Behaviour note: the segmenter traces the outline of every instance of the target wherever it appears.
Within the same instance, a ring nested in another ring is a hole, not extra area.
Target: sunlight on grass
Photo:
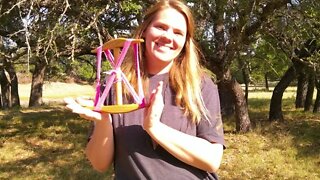
[[[64,99],[62,98],[69,97],[76,97],[83,96],[94,97],[95,89],[92,85],[81,85],[73,83],[48,82],[47,84],[46,82],[43,88],[43,96],[44,100],[55,100],[60,101]],[[28,101],[30,96],[30,94],[31,84],[19,84],[19,94],[22,101]]]
[[[273,91],[274,88],[270,88],[270,90],[268,91],[262,90],[258,90],[254,88],[250,87],[252,88],[249,88],[249,93],[248,95],[249,99],[255,98],[258,99],[271,99]],[[296,87],[288,87],[283,94],[283,99],[294,98],[295,98],[296,94]],[[315,100],[317,91],[314,91],[314,95],[313,97]]]
[[[65,110],[60,106],[53,106],[51,107],[45,107],[6,111],[0,117],[0,179],[33,179],[110,179],[112,172],[101,174],[93,170],[90,164],[86,159],[84,154],[84,150],[87,139],[87,134],[90,122],[81,119],[77,116]]]
[[[221,166],[220,175],[224,179],[238,179],[235,177],[241,177],[241,179],[316,179],[320,179],[320,172],[318,168],[320,155],[319,154],[320,143],[318,139],[313,139],[318,149],[316,150],[318,154],[311,154],[312,150],[308,148],[307,157],[299,157],[300,149],[296,147],[296,143],[295,136],[290,133],[286,128],[279,130],[280,125],[282,129],[283,124],[272,124],[264,130],[255,131],[245,134],[226,134],[226,141],[229,143],[224,155],[224,160]],[[319,129],[320,124],[318,124]]]
[[[219,173],[220,177],[227,180],[238,179],[307,179],[320,180],[320,118],[319,114],[315,114],[301,110],[294,109],[294,97],[290,97],[290,95],[283,99],[283,113],[285,117],[285,122],[269,122],[268,118],[270,99],[265,98],[265,92],[256,92],[251,96],[256,98],[249,98],[249,112],[252,125],[254,127],[251,132],[244,134],[240,134],[234,133],[235,129],[235,121],[234,117],[224,118],[225,136],[227,144],[227,148],[224,152],[224,158]]]
[[[235,133],[235,117],[224,118],[225,137],[227,144],[221,167],[218,173],[221,179],[229,180],[238,179],[305,179],[320,180],[320,114],[315,114],[294,109],[294,98],[289,90],[283,101],[283,113],[285,117],[285,122],[268,122],[268,115],[271,92],[253,91],[249,97],[249,110],[250,118],[253,128],[251,132],[244,134]],[[94,171],[85,157],[84,151],[90,123],[65,110],[63,106],[49,103],[50,105],[37,108],[24,108],[4,111],[0,111],[0,179],[112,179],[113,171],[111,167],[108,172],[102,174]],[[44,94],[48,99],[56,101],[68,96],[74,97],[93,94],[93,88],[89,86],[58,84],[46,85]],[[27,85],[21,94],[28,100]]]
[[[250,100],[251,98],[266,99],[271,99],[272,95],[272,91],[264,91],[257,93],[253,92],[249,92],[248,98],[249,96]],[[295,97],[295,92],[289,91],[285,91],[284,95],[283,93],[283,98],[290,98]]]

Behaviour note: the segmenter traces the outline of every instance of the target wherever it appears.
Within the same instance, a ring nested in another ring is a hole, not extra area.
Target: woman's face
[[[184,46],[186,41],[187,27],[186,19],[181,13],[176,10],[172,8],[168,8],[158,12],[147,28],[144,33],[146,50],[145,55],[147,60],[148,70],[150,74],[164,73],[169,71],[173,63],[173,61],[180,53]]]

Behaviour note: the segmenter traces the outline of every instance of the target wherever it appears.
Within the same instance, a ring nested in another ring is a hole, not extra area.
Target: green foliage
[[[28,28],[30,47],[33,55],[39,56],[45,61],[49,63],[58,59],[62,56],[66,58],[81,56],[88,53],[102,42],[106,41],[115,35],[128,37],[141,20],[143,10],[154,1],[129,0],[131,1],[117,1],[111,0],[103,1],[97,0],[88,2],[83,0],[79,1],[69,0],[67,5],[65,0],[47,1],[40,3],[40,1],[21,1],[20,9],[14,4],[20,1],[15,1],[2,2],[1,12],[7,12],[0,15],[0,28],[1,36],[7,37],[18,43],[18,47],[26,47],[26,42],[21,40],[26,39],[22,18],[28,23]],[[312,0],[302,2],[295,3],[282,9],[274,11],[261,25],[261,29],[258,33],[249,35],[251,37],[244,37],[240,40],[249,40],[248,46],[238,47],[238,52],[246,52],[251,49],[255,52],[255,57],[236,57],[227,61],[232,61],[238,58],[246,58],[248,63],[255,69],[251,71],[255,80],[260,81],[263,73],[263,69],[270,69],[270,77],[279,77],[288,64],[288,57],[284,58],[282,54],[284,53],[288,56],[293,49],[305,42],[306,38],[315,37],[319,34],[319,20],[319,2]],[[253,4],[252,1],[233,2],[204,0],[199,1],[187,0],[188,4],[191,6],[194,13],[197,25],[197,37],[206,56],[210,61],[216,59],[216,54],[217,45],[237,41],[232,33],[242,30],[257,22],[262,13],[262,9],[266,4],[273,3],[269,0]],[[218,39],[215,35],[215,31],[218,25],[217,22],[222,22],[225,39]],[[54,69],[49,71],[55,72],[61,69],[56,65],[49,65]],[[225,68],[233,62],[221,62]],[[83,78],[90,78],[90,72],[85,72]],[[258,67],[263,61],[264,67]],[[237,42],[241,46],[245,44]],[[283,53],[278,47],[282,48]],[[275,39],[270,41],[271,37]],[[235,71],[234,74],[240,74]]]
[[[90,65],[86,63],[82,63],[78,61],[75,61],[73,64],[75,70],[78,77],[82,80],[91,80],[91,82],[94,77],[95,79],[95,71],[94,71],[95,69]]]
[[[130,0],[126,1],[122,1],[121,3],[121,7],[123,11],[129,14],[136,14],[141,13],[142,7],[141,2],[136,2],[133,0]]]
[[[256,54],[252,57],[251,64],[252,72],[252,76],[254,79],[261,80],[261,76],[263,79],[265,74],[266,75],[270,78],[268,79],[275,81],[275,80],[279,80],[287,69],[287,67],[291,64],[291,60],[288,57],[279,47],[275,46],[275,42],[269,41],[269,42],[263,39],[261,39],[257,44],[255,48],[255,52]]]
[[[92,55],[91,57],[87,56],[86,56],[73,63],[74,69],[78,78],[79,78],[82,80],[92,82],[96,77],[96,69],[95,64],[96,60]],[[104,76],[104,72],[105,72],[111,69],[111,65],[110,64],[106,59],[102,59],[101,70],[102,74],[101,74],[103,78]],[[91,63],[88,63],[89,62]]]

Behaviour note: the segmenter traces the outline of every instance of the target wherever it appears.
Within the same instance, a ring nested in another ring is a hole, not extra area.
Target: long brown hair
[[[185,115],[191,118],[192,122],[197,123],[204,117],[208,118],[209,114],[203,102],[201,92],[201,80],[205,72],[200,63],[200,51],[197,47],[194,38],[194,22],[191,10],[184,2],[177,0],[160,0],[146,12],[142,23],[137,30],[134,37],[137,38],[142,38],[143,34],[159,11],[169,8],[173,8],[185,16],[187,27],[186,41],[183,49],[180,54],[175,60],[169,72],[169,83],[176,93],[176,97],[175,100],[177,105],[183,108]],[[136,84],[137,81],[135,73],[134,75],[135,68],[131,60],[124,64],[123,70],[132,84]],[[143,82],[148,82],[148,75],[144,54],[144,44],[142,44],[140,50],[140,67],[142,74]],[[148,87],[146,83],[144,87]]]

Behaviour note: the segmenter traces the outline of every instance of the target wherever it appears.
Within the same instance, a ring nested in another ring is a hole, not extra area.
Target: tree
[[[282,113],[282,97],[285,90],[296,77],[298,73],[299,74],[307,69],[309,69],[310,71],[310,68],[308,68],[310,62],[302,59],[309,57],[316,52],[316,44],[312,44],[309,42],[316,42],[308,40],[304,45],[305,46],[301,49],[296,49],[295,52],[296,56],[293,56],[292,59],[293,66],[290,67],[275,88],[271,99],[270,106],[269,116],[269,120],[282,120],[284,119]],[[304,106],[306,111],[310,109],[312,99],[313,95],[314,85],[314,80],[315,74],[311,71],[313,71],[312,68],[308,77],[308,85],[305,103]]]
[[[307,74],[306,75],[305,71],[301,71],[298,75],[297,82],[297,90],[295,103],[295,107],[298,108],[303,108],[305,104],[307,92],[308,87]]]
[[[248,132],[251,126],[246,99],[248,91],[245,95],[240,85],[233,75],[233,67],[237,67],[243,71],[244,82],[254,81],[258,79],[264,79],[267,88],[269,79],[279,79],[287,68],[292,73],[298,73],[293,64],[299,63],[307,67],[318,67],[319,61],[314,55],[303,58],[299,58],[293,50],[303,48],[303,43],[310,39],[317,39],[319,26],[319,2],[315,0],[300,1],[296,0],[272,0],[256,1],[252,0],[234,1],[188,0],[188,4],[194,10],[198,29],[197,38],[204,53],[207,68],[215,73],[219,89],[222,111],[225,115],[235,111],[236,121],[236,130],[240,132]],[[138,0],[122,1],[108,0],[104,1],[94,0],[90,1],[84,0],[77,1],[73,0],[42,1],[34,0],[27,1],[23,0],[0,1],[0,36],[5,38],[14,46],[15,52],[22,51],[23,53],[5,53],[7,65],[13,67],[17,64],[27,64],[28,69],[33,73],[31,96],[29,102],[30,106],[42,104],[42,86],[49,74],[56,71],[52,68],[65,69],[69,75],[76,75],[75,62],[84,60],[90,64],[94,64],[94,58],[90,58],[92,49],[100,45],[116,35],[125,37],[130,36],[133,29],[141,22],[143,9],[149,5],[154,0],[146,1]],[[281,81],[277,89],[274,102],[279,102],[285,85]],[[14,68],[6,68],[6,71],[14,77]],[[11,58],[13,54],[18,58]]]
[[[142,3],[142,1],[89,1],[83,0],[79,1],[71,0],[45,1],[30,0],[32,1],[16,0],[18,1],[2,2],[0,20],[0,35],[8,38],[16,44],[17,48],[28,48],[27,64],[33,74],[29,104],[31,106],[41,105],[42,101],[42,87],[47,73],[54,61],[69,60],[65,65],[70,68],[68,72],[72,73],[72,64],[79,56],[91,54],[91,50],[116,35],[121,36],[128,36],[131,30],[137,23],[140,17],[140,11],[143,5],[151,2]],[[14,20],[17,26],[12,26]]]
[[[317,92],[316,100],[315,100],[313,112],[315,113],[319,113],[320,111],[320,80],[319,73],[318,71],[318,76],[316,76],[316,84],[315,82],[316,86]]]
[[[282,100],[283,94],[286,89],[290,84],[296,77],[297,71],[299,64],[299,63],[293,60],[294,65],[289,68],[283,76],[279,82],[275,87],[272,95],[270,103],[269,120],[280,120],[280,121],[284,120],[283,114],[282,111]]]
[[[24,40],[19,38],[15,38],[15,33],[22,27],[18,20],[19,16],[17,9],[11,9],[12,6],[17,6],[15,1],[2,1],[0,4],[0,48],[1,70],[1,81],[2,107],[7,108],[14,106],[20,106],[20,101],[18,91],[18,82],[14,66],[14,62],[20,57],[25,53],[20,49],[16,46]],[[10,15],[15,15],[11,17]]]
[[[287,58],[291,60],[293,65],[288,70],[279,82],[274,90],[270,105],[269,120],[281,120],[283,119],[281,107],[282,97],[284,91],[292,81],[296,79],[296,75],[311,69],[314,70],[319,61],[313,58],[315,50],[313,43],[313,38],[318,36],[319,34],[316,27],[318,23],[315,12],[319,14],[319,11],[314,11],[314,7],[319,7],[319,3],[315,1],[310,0],[305,2],[296,1],[289,6],[285,11],[276,13],[274,17],[269,22],[266,31],[278,42],[274,45],[278,47],[286,54]]]
[[[258,30],[263,26],[263,24],[268,22],[268,17],[272,15],[277,10],[287,6],[288,0],[272,0],[260,2],[248,0],[246,1],[205,1],[195,2],[191,1],[197,11],[197,19],[202,19],[198,23],[202,30],[199,35],[202,39],[201,46],[205,53],[206,58],[208,61],[208,68],[214,72],[217,76],[222,107],[225,104],[233,104],[236,114],[236,130],[242,132],[246,132],[250,130],[250,120],[247,105],[243,91],[238,82],[232,77],[230,68],[238,53],[242,51],[246,52],[249,45],[255,41]],[[226,98],[232,97],[231,103],[226,102],[225,98]]]
[[[6,72],[3,66],[1,66],[0,68],[0,72],[1,88],[1,100],[2,104],[1,104],[3,109],[7,109],[7,108],[11,107],[10,100],[10,84],[6,74]]]

